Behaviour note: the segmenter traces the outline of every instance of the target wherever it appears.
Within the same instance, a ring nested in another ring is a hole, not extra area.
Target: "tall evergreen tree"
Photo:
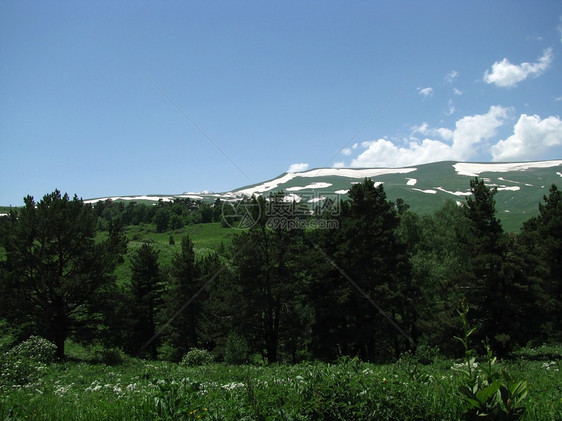
[[[556,185],[552,185],[549,190],[549,195],[543,198],[543,203],[539,203],[539,215],[530,219],[523,224],[522,232],[519,238],[522,249],[521,255],[526,263],[525,271],[531,279],[533,290],[536,298],[534,311],[530,318],[534,332],[539,334],[542,340],[555,341],[562,339],[562,202],[562,194]]]
[[[365,179],[364,183],[353,185],[349,193],[350,200],[342,204],[340,227],[337,231],[323,233],[324,241],[320,240],[319,246],[333,262],[323,280],[318,279],[314,282],[315,296],[326,292],[331,299],[315,300],[317,318],[315,327],[320,335],[320,342],[338,341],[335,347],[338,353],[356,355],[370,360],[394,358],[410,346],[410,341],[405,339],[405,335],[416,339],[415,325],[416,315],[413,303],[418,292],[411,282],[411,268],[408,259],[406,245],[397,237],[399,219],[395,203],[387,200],[382,184],[377,187],[371,179]],[[352,281],[376,304],[377,308],[358,291]],[[329,328],[321,327],[329,323]]]
[[[173,353],[170,357],[174,360],[179,360],[192,347],[199,346],[199,327],[203,296],[194,297],[202,285],[191,239],[186,234],[181,241],[181,252],[175,254],[172,259],[168,288],[165,294],[165,308],[163,312],[165,320],[171,320],[170,325],[170,332],[167,336],[166,341],[173,349]]]
[[[236,323],[249,338],[258,352],[262,352],[265,358],[271,363],[278,361],[279,350],[290,341],[288,334],[289,321],[295,322],[301,315],[296,313],[298,299],[302,285],[299,279],[298,258],[302,244],[302,231],[279,228],[272,229],[267,226],[272,214],[265,207],[274,205],[285,206],[282,194],[271,198],[274,202],[267,205],[265,199],[261,198],[254,199],[255,225],[247,231],[233,238],[233,262],[237,270],[237,276],[242,300],[239,304]]]
[[[503,355],[509,351],[518,327],[517,304],[519,289],[525,287],[517,283],[516,277],[518,270],[514,261],[509,258],[509,239],[504,233],[499,220],[495,214],[495,201],[494,196],[498,190],[488,188],[483,181],[476,178],[470,181],[471,195],[467,200],[465,210],[467,218],[470,222],[469,229],[466,233],[460,233],[459,239],[464,247],[464,251],[468,259],[467,266],[460,275],[462,282],[461,287],[465,289],[469,304],[475,309],[471,312],[474,318],[473,323],[479,327],[477,334],[482,340],[488,338],[497,354]]]
[[[145,242],[134,254],[131,259],[131,267],[132,271],[131,284],[131,305],[132,303],[131,315],[133,319],[132,328],[132,350],[140,355],[144,354],[143,350],[146,344],[150,341],[148,348],[151,358],[155,360],[157,357],[157,346],[158,340],[154,339],[156,332],[158,312],[161,306],[161,296],[162,292],[161,275],[158,259],[158,253],[150,244]]]
[[[402,241],[408,244],[409,256],[412,267],[412,282],[418,289],[419,295],[415,305],[418,314],[416,325],[420,337],[418,343],[432,347],[436,347],[448,354],[454,353],[458,343],[452,337],[457,334],[459,329],[457,311],[461,306],[464,290],[455,288],[453,280],[459,272],[459,268],[465,268],[463,252],[457,239],[456,232],[465,232],[468,222],[462,208],[452,201],[448,201],[438,210],[432,214],[420,217],[415,214],[407,212],[401,216],[399,232]]]
[[[119,257],[124,250],[121,246],[112,248],[114,254],[108,255],[112,239],[105,243],[96,242],[96,218],[90,205],[86,205],[76,196],[72,199],[56,190],[46,195],[37,204],[30,195],[24,199],[25,204],[23,208],[11,211],[2,240],[6,253],[6,259],[4,263],[5,275],[2,279],[2,293],[6,294],[9,317],[20,326],[23,332],[43,335],[56,343],[58,357],[64,357],[64,343],[68,336],[85,325],[96,321],[92,311],[95,303],[103,300],[104,294],[112,292],[115,281],[112,274]]]

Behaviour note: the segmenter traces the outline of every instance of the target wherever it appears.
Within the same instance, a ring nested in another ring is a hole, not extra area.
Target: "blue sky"
[[[221,192],[270,179],[284,172],[322,167],[392,167],[444,160],[473,161],[520,161],[562,158],[562,2],[556,1],[407,1],[157,2],[59,2],[1,1],[0,14],[0,205],[20,205],[27,193],[39,198],[57,188],[85,199],[110,195],[169,194],[207,190]]]

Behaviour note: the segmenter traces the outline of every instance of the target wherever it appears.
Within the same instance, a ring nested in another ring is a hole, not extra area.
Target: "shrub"
[[[95,361],[109,365],[114,365],[123,363],[125,357],[123,352],[120,348],[116,347],[106,347],[102,345],[94,345],[91,349],[92,355]]]
[[[526,399],[529,387],[526,380],[517,380],[505,370],[499,369],[496,364],[496,358],[492,354],[491,348],[488,343],[485,344],[487,353],[486,361],[479,367],[476,361],[473,350],[469,348],[469,337],[475,332],[476,328],[472,328],[468,325],[467,318],[469,307],[463,302],[462,311],[458,311],[463,326],[464,336],[456,338],[462,343],[465,350],[465,362],[459,367],[453,368],[462,374],[462,383],[457,390],[457,394],[466,405],[467,409],[464,415],[466,419],[487,419],[518,420],[524,417],[526,410],[522,403]]]
[[[50,363],[55,360],[56,350],[56,346],[44,338],[37,336],[31,336],[30,338],[0,355],[0,386],[8,386],[25,385],[37,379],[40,373],[46,369],[46,363]]]
[[[32,382],[38,378],[40,372],[46,369],[45,364],[7,352],[0,356],[0,387],[5,386],[12,387],[25,385]]]
[[[56,355],[56,346],[51,342],[39,336],[31,336],[25,341],[17,345],[8,352],[14,356],[33,360],[37,362],[50,363],[55,361]]]
[[[213,361],[214,357],[210,352],[204,349],[191,348],[189,352],[182,358],[181,364],[189,366],[199,366],[209,364]]]
[[[244,337],[240,336],[236,332],[232,331],[229,335],[227,339],[225,353],[225,363],[230,364],[237,365],[246,363],[248,359],[248,355],[249,351],[247,342]]]

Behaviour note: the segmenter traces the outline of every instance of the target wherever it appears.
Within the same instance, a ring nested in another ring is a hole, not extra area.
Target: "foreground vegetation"
[[[562,194],[554,184],[539,205],[539,215],[525,222],[519,235],[505,233],[495,214],[495,189],[488,188],[482,180],[474,179],[464,207],[451,202],[433,215],[416,216],[402,200],[387,201],[383,186],[367,180],[350,188],[349,200],[312,207],[288,201],[282,193],[221,205],[199,204],[184,200],[152,206],[104,202],[93,207],[56,190],[38,202],[26,196],[25,206],[0,219],[0,381],[3,418],[86,419],[167,419],[207,417],[213,419],[523,419],[560,419],[560,348],[533,356],[538,343],[562,344]]]
[[[99,348],[86,349],[70,342],[68,347],[69,361],[61,363],[38,364],[36,372],[17,384],[1,385],[0,419],[88,420],[121,419],[151,420],[155,419],[284,420],[328,419],[335,420],[415,420],[426,419],[459,420],[470,407],[457,393],[464,380],[458,369],[466,367],[462,360],[444,359],[427,352],[419,356],[404,355],[397,363],[381,365],[366,363],[354,358],[345,358],[333,364],[310,362],[293,365],[230,365],[219,363],[190,366],[184,362],[147,361],[128,357],[110,365],[103,362],[110,354]],[[560,373],[562,346],[546,348],[528,348],[520,350],[517,359],[498,362],[498,367],[509,371],[513,377],[528,379],[529,391],[525,399],[526,419],[559,420],[562,416],[562,377]],[[485,372],[486,358],[476,360],[477,372]]]

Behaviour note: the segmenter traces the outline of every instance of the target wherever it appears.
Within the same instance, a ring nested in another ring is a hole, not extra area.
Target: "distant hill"
[[[470,193],[469,183],[470,179],[477,176],[485,181],[488,186],[497,188],[496,209],[506,231],[518,231],[522,222],[538,213],[538,204],[547,193],[550,185],[555,184],[562,187],[562,160],[516,163],[473,163],[441,162],[402,168],[349,169],[323,168],[297,173],[286,173],[276,178],[260,184],[244,187],[230,193],[238,195],[265,194],[282,190],[295,200],[321,200],[329,195],[345,193],[353,183],[361,182],[365,177],[369,177],[376,183],[383,183],[388,199],[395,200],[400,197],[416,212],[420,214],[430,213],[441,207],[449,199],[463,204]]]
[[[255,195],[268,195],[275,192],[285,191],[288,200],[311,203],[325,200],[330,197],[344,197],[352,184],[362,182],[367,176],[377,183],[383,183],[387,195],[390,200],[403,199],[412,210],[420,214],[430,213],[441,207],[447,200],[453,200],[461,204],[469,193],[469,180],[476,176],[484,180],[488,186],[497,187],[496,209],[506,231],[518,231],[523,221],[538,213],[538,204],[547,193],[551,183],[562,187],[562,160],[515,163],[476,163],[440,162],[401,168],[368,168],[364,169],[332,168],[320,168],[294,173],[286,173],[263,183],[247,186],[226,193],[187,193],[169,196],[154,195],[142,196],[113,197],[114,200],[131,200],[144,201],[171,200],[175,197],[186,197],[203,200],[233,200],[239,197]],[[93,202],[106,198],[90,199]]]

